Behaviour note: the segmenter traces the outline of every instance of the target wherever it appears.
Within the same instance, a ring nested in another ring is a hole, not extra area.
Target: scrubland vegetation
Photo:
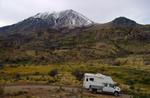
[[[59,85],[82,86],[82,82],[83,74],[86,73],[90,72],[91,73],[100,73],[111,76],[117,83],[122,89],[123,93],[134,95],[149,96],[150,92],[150,70],[149,66],[146,66],[144,67],[140,65],[139,66],[123,65],[116,66],[114,65],[106,65],[95,63],[96,64],[90,63],[83,63],[79,62],[81,63],[68,63],[52,65],[19,65],[21,66],[15,65],[6,65],[0,69],[0,83],[3,84],[42,84],[55,85]],[[134,98],[138,98],[140,97],[132,97]],[[145,98],[146,97],[142,97],[140,98]]]

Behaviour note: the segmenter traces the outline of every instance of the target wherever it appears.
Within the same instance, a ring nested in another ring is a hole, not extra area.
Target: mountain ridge
[[[83,15],[75,11],[71,10],[66,10],[64,11],[52,13],[45,12],[43,13],[39,13],[24,20],[15,24],[8,26],[7,26],[0,28],[0,32],[14,32],[12,31],[17,32],[32,32],[36,31],[45,30],[49,28],[57,29],[64,28],[72,29],[76,27],[78,27],[89,26],[93,24],[94,22],[90,20]]]
[[[50,28],[55,29],[62,29],[60,28],[73,29],[79,27],[87,27],[93,25],[100,24],[94,22],[83,15],[71,9],[67,10],[58,12],[52,12],[54,13],[49,12],[39,13],[24,20],[12,25],[6,26],[0,28],[0,35],[6,35],[16,33],[25,33],[41,31],[45,31],[45,30]],[[119,17],[110,22],[102,24],[100,25],[111,25],[115,27],[126,27],[133,28],[139,25],[134,21],[125,17]]]
[[[138,62],[143,62],[143,65],[147,65],[150,64],[150,59],[149,61],[150,55],[150,25],[141,25],[129,19],[122,17],[114,20],[108,23],[103,24],[99,24],[95,23],[90,26],[84,26],[72,28],[71,29],[67,28],[52,28],[53,23],[50,24],[39,18],[28,17],[30,18],[24,20],[24,21],[19,23],[12,26],[6,27],[0,29],[0,63],[20,63],[18,62],[25,63],[54,63],[71,62],[82,61],[80,62],[96,61],[102,63],[110,64],[112,65],[116,63],[115,59],[120,58],[124,58],[132,56],[133,57],[139,57]],[[1,34],[6,34],[4,35],[1,36]],[[130,64],[130,58],[129,61]],[[72,18],[72,13],[71,16]],[[134,63],[134,58],[133,61]]]

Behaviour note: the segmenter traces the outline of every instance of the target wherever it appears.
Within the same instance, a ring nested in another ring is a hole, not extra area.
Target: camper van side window
[[[88,78],[86,78],[86,81],[88,81]]]
[[[91,78],[88,80],[93,81],[94,81],[94,78]]]
[[[104,85],[106,88],[108,84],[106,83],[104,83]]]
[[[110,87],[114,88],[114,85],[113,84],[109,84],[109,88]]]

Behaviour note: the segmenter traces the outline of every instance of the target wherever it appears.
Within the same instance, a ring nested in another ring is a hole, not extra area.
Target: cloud
[[[110,21],[115,18],[120,16],[124,16],[132,19],[138,22],[138,23],[142,23],[145,24],[150,23],[149,16],[150,18],[150,8],[149,3],[150,5],[150,0],[0,0],[0,26],[2,26],[15,23],[20,21],[24,19],[34,15],[39,12],[43,12],[48,11],[52,12],[55,11],[59,11],[68,9],[72,9],[77,11],[81,13],[89,18],[94,21],[100,23],[104,23]]]

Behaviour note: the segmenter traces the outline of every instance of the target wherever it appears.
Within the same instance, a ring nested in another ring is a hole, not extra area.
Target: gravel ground
[[[64,86],[60,87],[60,86],[41,85],[9,85],[5,86],[5,93],[4,98],[130,98],[130,96],[128,95],[122,94],[122,95],[118,97],[112,96],[114,95],[98,94],[92,94],[92,93],[85,90],[80,89],[79,87],[67,86],[68,87]]]

